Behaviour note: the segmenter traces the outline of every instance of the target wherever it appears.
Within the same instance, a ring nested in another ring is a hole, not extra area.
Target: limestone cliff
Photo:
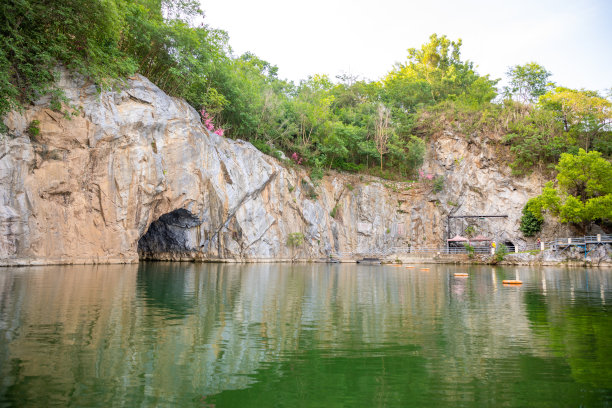
[[[444,189],[436,194],[430,182],[389,183],[366,176],[328,174],[318,185],[312,182],[305,171],[262,154],[248,142],[227,139],[205,131],[195,110],[182,100],[170,97],[142,76],[131,77],[123,90],[99,93],[95,86],[79,78],[64,74],[60,84],[74,109],[70,118],[46,108],[45,100],[21,113],[13,112],[5,120],[10,132],[0,140],[0,264],[131,262],[143,258],[233,260],[316,258],[336,252],[367,252],[411,245],[442,245],[446,237],[448,214],[508,214],[508,218],[478,225],[478,232],[500,240],[519,241],[518,223],[525,200],[539,193],[539,180],[512,178],[506,165],[499,163],[495,146],[475,137],[469,139],[449,131],[431,139],[424,170],[445,177]],[[289,233],[303,232],[305,244],[295,249],[286,246]],[[27,134],[31,122],[38,121],[39,134]],[[453,233],[460,233],[467,225],[453,224]]]

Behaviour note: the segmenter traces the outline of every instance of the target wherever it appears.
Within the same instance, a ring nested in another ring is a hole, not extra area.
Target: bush
[[[30,124],[27,130],[29,136],[32,141],[36,142],[38,141],[38,137],[40,133],[39,124],[41,123],[37,120],[33,120]]]
[[[269,155],[273,154],[272,153],[272,149],[271,148],[265,141],[261,140],[253,140],[251,143],[259,150],[263,153]]]
[[[497,262],[499,262],[503,261],[504,257],[509,253],[507,246],[504,244],[499,244],[497,247],[494,257]]]
[[[290,233],[287,238],[287,246],[294,248],[301,246],[304,242],[304,234],[300,232],[293,232],[295,233]]]
[[[313,167],[310,173],[310,179],[311,179],[313,183],[318,184],[318,182],[322,179],[324,175],[324,171],[322,167],[316,166],[314,167]]]
[[[475,227],[476,226],[470,225],[464,231],[467,236],[471,238],[471,237],[475,235],[477,231]]]
[[[539,217],[532,212],[525,206],[522,211],[523,215],[521,219],[519,228],[525,237],[532,237],[541,231],[542,226],[543,222],[543,218]]]
[[[474,254],[475,250],[474,247],[469,244],[464,244],[464,248],[465,248],[468,254],[468,256],[471,260],[474,256]]]
[[[435,178],[433,182],[433,191],[436,193],[443,191],[444,187],[444,176],[442,176],[440,175]]]

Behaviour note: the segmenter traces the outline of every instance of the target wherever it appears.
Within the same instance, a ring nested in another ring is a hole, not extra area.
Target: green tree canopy
[[[496,96],[494,86],[497,81],[490,80],[488,76],[480,77],[474,70],[473,63],[469,61],[462,61],[460,57],[460,48],[463,40],[452,41],[443,35],[432,34],[428,43],[422,45],[420,49],[414,48],[408,49],[408,57],[406,62],[398,65],[387,76],[383,81],[384,86],[388,100],[397,108],[409,111],[413,111],[420,106],[435,104],[446,99],[465,98],[480,102],[488,102]]]
[[[530,199],[526,205],[526,211],[541,219],[543,218],[542,210],[548,210],[559,217],[561,222],[585,225],[590,222],[612,222],[612,163],[601,157],[601,153],[595,151],[587,152],[581,148],[576,155],[566,153],[562,154],[557,167],[557,187],[555,188],[552,182],[548,183],[540,196]]]
[[[570,89],[562,87],[558,87],[541,96],[539,105],[555,113],[569,135],[577,141],[578,145],[588,151],[593,147],[598,148],[608,155],[612,154],[612,128],[612,103],[594,91]]]
[[[509,132],[503,139],[509,146],[514,158],[510,165],[514,174],[521,175],[535,168],[541,171],[552,170],[562,154],[566,152],[572,145],[563,131],[562,126],[556,119],[555,113],[547,109],[535,108],[526,116],[518,117],[509,124]]]
[[[513,98],[522,103],[533,103],[537,102],[539,97],[544,94],[550,89],[551,85],[548,80],[552,74],[542,66],[534,62],[531,62],[526,64],[510,67],[506,74],[509,78],[509,85],[504,88],[503,93],[506,98]]]
[[[298,163],[316,168],[319,175],[327,168],[352,171],[366,171],[386,177],[413,177],[423,161],[427,139],[448,124],[469,137],[491,131],[507,134],[504,140],[514,156],[513,168],[517,174],[536,168],[544,170],[556,163],[562,153],[598,149],[608,158],[612,153],[612,141],[610,137],[610,102],[589,91],[558,88],[547,93],[550,73],[536,63],[517,65],[509,70],[510,84],[506,94],[525,102],[541,101],[535,106],[526,106],[518,102],[494,104],[497,81],[477,73],[472,62],[461,59],[461,41],[434,34],[420,47],[410,48],[405,62],[396,66],[381,81],[365,81],[349,75],[339,76],[336,82],[323,75],[314,75],[296,85],[279,78],[277,67],[251,53],[233,56],[226,32],[206,26],[199,0],[3,0],[0,6],[0,116],[51,93],[54,108],[60,107],[61,91],[55,88],[57,66],[63,66],[87,76],[103,89],[117,85],[134,73],[141,73],[171,96],[181,97],[205,115],[205,125],[224,135],[249,140],[264,152],[281,158],[281,150]],[[595,214],[605,196],[592,196],[591,213]]]

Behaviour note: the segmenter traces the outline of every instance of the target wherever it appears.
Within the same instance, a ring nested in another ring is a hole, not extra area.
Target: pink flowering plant
[[[220,127],[216,128],[214,124],[213,119],[206,111],[203,107],[200,112],[201,116],[201,119],[204,126],[209,132],[213,132],[219,136],[223,136],[224,134],[224,129]]]
[[[302,163],[303,159],[301,158],[297,152],[295,152],[291,155],[291,159],[297,164],[300,165]]]
[[[419,177],[420,181],[432,186],[433,192],[438,193],[444,190],[445,177],[442,175],[434,176],[434,174],[429,173],[425,173],[423,170],[419,170]]]
[[[430,173],[425,173],[421,168],[419,171],[419,179],[422,181],[429,181],[433,180],[434,176],[434,175]]]

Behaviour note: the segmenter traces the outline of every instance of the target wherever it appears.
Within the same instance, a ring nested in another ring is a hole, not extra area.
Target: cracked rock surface
[[[436,194],[428,183],[389,183],[371,177],[331,173],[316,186],[302,169],[262,154],[248,142],[223,138],[204,129],[196,111],[183,100],[170,97],[141,75],[129,79],[123,90],[99,93],[94,85],[63,72],[60,84],[73,108],[71,118],[47,109],[44,100],[21,113],[11,112],[4,120],[10,132],[0,138],[0,265],[65,263],[136,262],[140,256],[151,259],[251,260],[260,259],[320,258],[336,252],[370,252],[411,245],[444,245],[447,214],[508,213],[508,218],[477,232],[516,242],[521,240],[517,225],[526,199],[540,192],[537,179],[515,180],[496,159],[494,148],[448,133],[432,140],[424,169],[445,177],[445,189]],[[304,234],[304,244],[298,248],[287,247],[287,235],[297,232]],[[36,119],[40,133],[30,137],[27,129]]]

